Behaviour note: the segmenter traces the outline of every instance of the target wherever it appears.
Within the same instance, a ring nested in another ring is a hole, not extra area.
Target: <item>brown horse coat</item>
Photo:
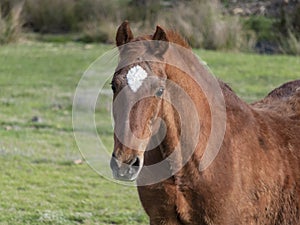
[[[252,105],[247,105],[238,99],[231,100],[233,94],[229,90],[223,89],[226,98],[228,119],[227,130],[221,151],[211,166],[200,174],[195,168],[199,160],[196,153],[183,169],[177,174],[166,181],[149,186],[138,187],[141,200],[146,211],[150,217],[151,224],[181,224],[226,225],[256,224],[263,225],[300,225],[300,92],[295,89],[291,92],[286,84],[272,92],[265,99]],[[290,83],[300,88],[300,80]]]
[[[203,143],[205,143],[210,132],[210,115],[207,102],[201,97],[203,93],[195,91],[195,84],[174,68],[166,66],[165,72],[170,80],[182,85],[198,107],[198,113],[202,127],[199,144],[187,164],[178,172],[166,180],[155,184],[138,187],[139,196],[143,206],[150,219],[150,224],[155,225],[255,225],[300,225],[300,80],[287,83],[271,92],[266,98],[251,105],[247,104],[237,97],[227,85],[220,81],[220,85],[225,99],[227,117],[225,137],[219,153],[216,158],[206,170],[199,171],[199,165],[203,152]],[[170,125],[166,138],[159,148],[145,153],[144,164],[148,165],[164,159],[165,153],[174,143],[177,139],[176,132],[171,125],[176,126],[178,118],[175,114],[171,118],[169,114],[162,113],[161,117]],[[117,36],[117,41],[119,45],[135,40],[127,23],[123,23],[119,29]],[[159,33],[162,40],[176,43],[184,46],[185,42],[172,32],[166,32],[158,27],[155,36]],[[117,83],[120,72],[113,77],[113,82]],[[116,152],[116,146],[114,153],[121,158],[122,152]],[[162,108],[168,108],[167,104],[162,102]],[[151,39],[153,36],[148,36],[144,39]],[[137,183],[143,178],[138,177]],[[185,150],[181,149],[183,155]]]

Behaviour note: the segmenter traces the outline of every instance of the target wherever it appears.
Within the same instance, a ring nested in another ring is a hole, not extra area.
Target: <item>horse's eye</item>
[[[155,95],[158,97],[161,97],[163,95],[164,89],[163,87],[160,87],[156,93]]]

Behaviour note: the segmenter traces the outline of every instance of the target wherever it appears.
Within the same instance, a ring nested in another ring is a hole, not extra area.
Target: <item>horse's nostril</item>
[[[117,169],[119,168],[118,162],[115,156],[113,154],[110,162],[110,165],[111,169],[114,169],[112,170]]]
[[[116,156],[114,152],[112,154],[113,159],[114,158],[116,158]]]
[[[134,161],[133,161],[131,165],[137,167],[141,166],[140,165],[140,162],[139,157],[136,157]]]

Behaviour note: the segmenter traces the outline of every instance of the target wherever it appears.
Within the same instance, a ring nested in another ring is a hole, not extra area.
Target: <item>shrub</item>
[[[299,55],[300,53],[300,1],[291,1],[290,4],[282,2],[279,9],[279,13],[277,13],[277,18],[273,25],[273,29],[276,36],[276,40],[279,46],[282,53],[288,54]]]
[[[274,33],[274,25],[275,19],[269,18],[262,16],[251,16],[246,20],[244,24],[246,29],[251,30],[252,30],[256,33],[258,42],[259,41],[266,41],[266,40],[270,41],[274,41],[276,38],[275,34]]]
[[[8,43],[15,42],[20,38],[23,24],[22,21],[21,16],[23,8],[23,2],[17,2],[14,4],[9,5],[5,5],[5,1],[1,1],[0,4],[1,4],[0,17],[0,44],[4,44]]]
[[[198,47],[217,50],[222,49],[232,49],[251,48],[254,42],[253,39],[254,37],[252,33],[245,33],[238,17],[230,17],[222,14],[222,7],[218,0],[214,0],[210,1],[206,0],[199,1],[195,0],[184,3],[178,3],[168,14],[160,15],[160,20],[164,21],[168,24],[176,24],[175,28],[185,35],[193,47]]]
[[[25,19],[27,23],[27,26],[31,28],[34,32],[51,33],[68,32],[77,29],[78,21],[75,14],[75,0],[27,0],[25,4]]]
[[[31,31],[50,34],[63,34],[70,33],[85,42],[101,42],[110,43],[114,42],[116,29],[123,19],[128,19],[133,23],[132,28],[140,33],[147,33],[154,28],[156,23],[179,31],[190,43],[192,47],[220,50],[224,49],[247,50],[255,48],[262,52],[278,53],[299,54],[300,28],[300,3],[294,3],[293,7],[282,4],[274,10],[275,14],[268,17],[260,16],[245,18],[241,18],[227,14],[227,10],[222,7],[230,4],[229,0],[221,0],[222,4],[217,0],[189,0],[185,1],[173,0],[155,0],[151,1],[139,0],[113,0],[109,1],[103,0],[0,0],[0,44],[16,41],[20,36],[23,24]],[[65,39],[60,37],[58,41]]]
[[[121,8],[122,4],[117,0],[105,1],[107,0],[77,0],[76,2],[75,9],[74,9],[78,20],[81,22],[92,21],[98,21],[102,20],[102,23],[108,22],[114,22],[121,19],[120,18],[122,13],[126,7]]]
[[[261,53],[275,53],[294,54],[299,54],[300,36],[299,37],[300,13],[300,5],[294,7],[288,6],[284,3],[280,3],[277,7],[275,13],[271,17],[261,16],[252,16],[245,20],[245,28],[255,31],[257,37],[256,50]]]
[[[113,43],[115,39],[115,35],[116,29],[119,24],[121,20],[123,10],[119,8],[121,6],[119,2],[114,1],[92,0],[83,0],[79,1],[76,7],[77,15],[79,16],[79,20],[81,21],[80,25],[80,29],[83,33],[79,40],[85,42],[96,42]]]
[[[288,31],[288,33],[287,37],[285,36],[280,36],[279,42],[281,49],[282,53],[296,55],[300,55],[300,38],[297,37],[296,34],[290,31]]]
[[[110,43],[114,43],[115,41],[116,24],[111,22],[108,22],[101,24],[101,22],[95,21],[91,21],[89,22],[85,22],[84,25],[81,37],[77,40],[79,41],[88,43],[93,42]]]
[[[128,18],[127,19],[131,21],[137,22],[141,22],[144,26],[148,26],[155,23],[157,20],[159,12],[162,8],[160,0],[153,0],[149,1],[141,0],[131,0],[128,5],[126,9],[126,14]]]
[[[121,4],[116,0],[111,1],[99,0],[27,0],[25,7],[25,12],[26,26],[36,32],[45,33],[57,33],[78,32],[83,33],[79,39],[80,41],[89,42],[110,42],[113,40],[112,36],[112,32],[114,33],[117,25],[120,20],[121,12],[118,7]]]

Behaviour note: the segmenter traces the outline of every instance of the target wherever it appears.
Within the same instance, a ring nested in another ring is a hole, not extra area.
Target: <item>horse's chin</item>
[[[133,182],[137,179],[138,175],[135,177],[131,177],[117,176],[119,175],[115,176],[114,174],[114,179],[116,180],[128,182]]]
[[[135,179],[137,179],[140,172],[140,171],[136,173],[131,175],[126,175],[122,176],[118,174],[114,173],[113,174],[113,178],[120,181],[133,182],[137,180]]]

